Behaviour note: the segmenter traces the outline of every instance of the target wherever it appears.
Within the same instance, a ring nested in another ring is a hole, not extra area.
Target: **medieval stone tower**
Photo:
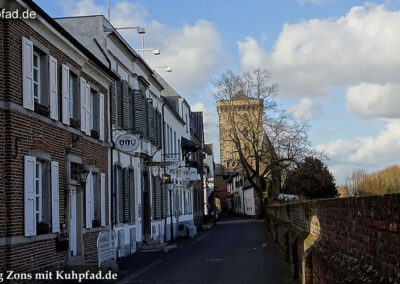
[[[238,127],[241,136],[246,129],[254,131],[255,128],[262,132],[263,99],[256,99],[247,97],[244,92],[240,91],[229,100],[223,100],[217,101],[217,107],[219,118],[220,153],[220,160],[222,165],[226,167],[227,171],[230,172],[239,166],[239,158],[236,147],[231,138],[232,132],[232,127]],[[242,147],[245,151],[251,151],[251,147],[246,140],[241,138],[240,140]]]

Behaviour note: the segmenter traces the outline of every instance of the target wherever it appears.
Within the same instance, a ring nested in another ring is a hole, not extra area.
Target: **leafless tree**
[[[246,177],[262,198],[262,179],[268,179],[271,183],[269,196],[276,198],[279,193],[281,181],[281,176],[285,176],[286,172],[290,170],[307,156],[314,155],[311,149],[308,136],[309,126],[306,122],[297,120],[287,112],[279,108],[274,98],[278,91],[278,85],[271,82],[271,75],[265,70],[258,69],[239,75],[229,71],[221,75],[221,77],[213,81],[216,88],[215,95],[218,107],[227,116],[225,120],[228,125],[219,131],[227,131],[223,137],[228,137],[225,142],[232,146],[232,157],[236,157]]]
[[[368,175],[367,171],[362,169],[354,169],[351,174],[351,175],[346,178],[346,185],[348,188],[350,197],[351,196],[359,196],[362,191],[363,193],[364,189],[364,185]]]

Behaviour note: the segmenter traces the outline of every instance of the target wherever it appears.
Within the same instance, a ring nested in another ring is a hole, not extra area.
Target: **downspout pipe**
[[[113,152],[115,148],[115,144],[113,140],[112,121],[111,117],[112,117],[111,95],[111,91],[112,85],[109,90],[108,100],[109,114],[109,137],[111,145],[112,145],[110,149],[110,180],[111,178],[110,187],[110,193],[109,200],[111,201],[109,206],[110,210],[110,230],[112,230],[114,226],[114,201],[115,195],[114,182],[113,177],[114,179],[113,162]],[[109,66],[110,71],[111,69],[111,61],[102,47],[96,38],[93,38],[93,40],[107,61]]]
[[[162,145],[163,153],[162,158],[163,156],[163,161],[165,161],[165,124],[164,109],[165,103],[163,100],[162,109]],[[167,242],[167,238],[166,234],[167,230],[167,222],[168,212],[166,212],[164,223],[164,242]],[[164,187],[166,191],[167,189],[167,185],[165,185]],[[167,193],[165,193],[166,195],[166,200],[165,200],[167,203]],[[164,184],[164,179],[162,181]],[[166,205],[165,207],[167,207]]]

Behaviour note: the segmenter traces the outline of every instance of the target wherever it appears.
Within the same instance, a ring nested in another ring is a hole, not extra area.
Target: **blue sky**
[[[151,66],[168,65],[174,69],[173,73],[159,73],[198,110],[205,111],[206,140],[218,144],[218,120],[210,80],[228,69],[240,72],[262,67],[271,72],[273,81],[281,85],[277,99],[280,104],[300,119],[308,120],[312,128],[310,134],[312,145],[329,156],[328,164],[339,184],[344,182],[346,176],[355,168],[362,168],[371,171],[398,163],[400,155],[400,111],[396,109],[400,102],[400,1],[312,0],[292,0],[204,1],[174,0],[165,1],[143,0],[111,0],[111,22],[116,27],[138,25],[146,28],[145,47],[161,49],[161,55],[146,54],[145,58]],[[106,13],[106,0],[63,0],[59,1],[37,0],[38,4],[53,17]],[[135,49],[140,47],[140,38],[135,31],[127,31],[122,33]]]

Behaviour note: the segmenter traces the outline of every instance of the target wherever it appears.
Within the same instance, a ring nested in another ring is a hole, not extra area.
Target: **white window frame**
[[[33,85],[33,93],[34,101],[36,101],[39,103],[41,103],[41,65],[40,60],[41,62],[41,56],[38,52],[34,50],[33,53],[33,64],[32,62],[33,68],[33,79],[32,77]],[[37,81],[35,81],[35,72],[37,72]],[[36,57],[37,66],[35,66],[35,59]],[[37,92],[35,95],[35,90],[37,90]],[[37,89],[35,89],[35,86],[37,86]]]
[[[43,174],[43,164],[41,161],[37,160],[36,159],[35,170],[35,213],[36,217],[35,219],[37,223],[41,222],[42,220],[42,194]]]

